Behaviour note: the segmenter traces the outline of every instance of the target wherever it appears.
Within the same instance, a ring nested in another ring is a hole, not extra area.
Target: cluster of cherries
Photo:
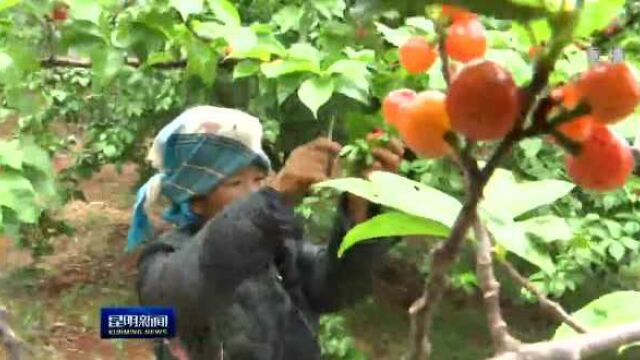
[[[411,89],[398,89],[389,93],[383,101],[383,114],[387,123],[396,127],[407,146],[422,157],[435,158],[451,155],[452,150],[445,138],[446,133],[453,131],[475,141],[491,141],[503,139],[513,128],[521,114],[521,92],[515,83],[511,73],[498,64],[483,58],[486,48],[484,29],[477,16],[457,7],[443,6],[443,14],[454,20],[447,30],[445,46],[447,56],[463,64],[462,68],[453,74],[447,93],[435,90],[426,90],[418,93]],[[601,191],[608,191],[621,187],[632,173],[634,166],[634,158],[631,149],[626,141],[613,133],[607,126],[617,123],[632,114],[640,101],[640,87],[629,67],[624,62],[603,62],[594,65],[575,79],[550,91],[551,103],[547,120],[561,113],[568,113],[582,103],[587,104],[590,111],[586,114],[554,124],[548,139],[554,143],[559,136],[577,145],[577,151],[566,151],[566,165],[568,174],[575,183],[586,189]],[[430,44],[422,37],[413,37],[399,48],[399,62],[409,73],[416,74],[428,71],[438,56],[437,48]]]

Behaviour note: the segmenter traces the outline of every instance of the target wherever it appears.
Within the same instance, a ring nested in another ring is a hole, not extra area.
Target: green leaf
[[[556,62],[556,71],[554,71],[550,80],[554,83],[562,81],[566,81],[574,76],[583,72],[589,68],[588,59],[584,50],[572,45],[567,47],[563,53],[563,56]]]
[[[304,60],[286,60],[278,59],[271,62],[262,64],[261,69],[262,73],[268,78],[276,78],[284,75],[293,73],[298,72],[304,72],[319,73],[320,71],[319,67],[315,64],[311,62]]]
[[[22,44],[12,43],[2,51],[0,51],[0,82],[4,82],[8,84],[16,85],[22,81],[23,77],[38,70],[40,65],[37,58],[38,50],[32,47],[28,44]]]
[[[413,34],[406,28],[393,29],[389,27],[382,23],[376,22],[375,25],[378,32],[382,34],[385,40],[395,46],[398,47],[402,46]]]
[[[632,238],[628,237],[622,237],[620,240],[625,247],[629,249],[634,251],[640,249],[640,242]]]
[[[602,29],[609,25],[614,18],[621,14],[626,0],[585,0],[585,4],[576,30],[576,36],[581,36],[585,37],[591,35],[594,31]]]
[[[316,119],[317,117],[317,113],[320,107],[329,101],[334,90],[334,84],[332,79],[328,77],[314,77],[303,82],[298,90],[298,96],[302,103],[310,109]]]
[[[190,15],[194,14],[198,14],[204,11],[204,0],[170,0],[169,2],[171,6],[173,6],[181,15],[183,20],[186,21]]]
[[[442,61],[438,58],[432,67],[428,70],[428,88],[436,90],[446,90],[448,86],[445,79],[441,69],[442,65]]]
[[[508,218],[493,216],[481,210],[482,217],[489,231],[493,236],[497,243],[509,251],[515,254],[534,265],[538,266],[540,269],[549,274],[554,272],[555,266],[550,258],[549,254],[543,252],[534,245],[530,239],[526,236],[524,231],[519,225]]]
[[[296,43],[291,46],[288,52],[289,59],[304,60],[313,63],[319,67],[320,61],[322,57],[320,51],[313,46],[307,43]]]
[[[348,232],[342,242],[338,252],[339,257],[343,256],[344,252],[355,245],[363,241],[378,238],[399,236],[426,235],[441,237],[445,237],[449,235],[449,229],[441,224],[430,220],[399,212],[390,212],[376,216],[369,220],[356,226]]]
[[[277,83],[276,89],[277,93],[278,104],[280,105],[290,96],[297,90],[302,81],[302,77],[295,75],[289,75],[287,76],[279,77]]]
[[[372,173],[369,177],[372,182],[381,189],[387,189],[384,193],[386,198],[392,200],[397,205],[399,209],[408,213],[435,220],[449,227],[453,226],[458,214],[462,208],[460,202],[451,196],[439,190],[421,183],[393,173],[377,171]]]
[[[533,72],[531,67],[517,51],[509,49],[488,49],[485,57],[489,60],[491,60],[503,66],[512,74],[517,85],[521,86],[530,81]]]
[[[41,90],[34,90],[24,87],[16,87],[5,90],[6,99],[8,106],[14,108],[23,116],[34,115],[41,111],[47,104],[47,100],[43,95]]]
[[[237,79],[247,77],[255,74],[260,71],[260,63],[256,61],[252,60],[243,60],[234,67],[233,79]]]
[[[102,35],[98,26],[92,22],[79,20],[69,25],[62,34],[61,42],[65,47],[74,49],[81,53],[90,54],[97,50],[103,49],[107,44],[105,39]]]
[[[225,0],[209,0],[211,8],[217,19],[218,19],[226,25],[233,26],[241,26],[241,18],[238,11],[231,1]]]
[[[188,74],[195,75],[201,78],[205,85],[212,85],[216,77],[218,58],[214,50],[207,44],[198,40],[194,39],[189,44],[187,48],[187,65],[186,69]]]
[[[303,13],[302,7],[295,5],[287,5],[274,14],[273,19],[274,23],[279,27],[281,32],[284,33],[292,29],[294,30],[298,30],[300,26],[300,21],[302,17]]]
[[[532,218],[515,223],[526,233],[532,234],[547,242],[558,241],[556,240],[565,241],[569,241],[573,236],[572,228],[568,225],[565,219],[551,215],[546,215]]]
[[[431,34],[435,32],[435,27],[433,21],[428,19],[423,16],[418,16],[414,17],[410,17],[406,19],[405,23],[409,26],[413,27],[422,31],[428,34]]]
[[[13,210],[18,214],[25,208],[33,203],[35,194],[31,183],[21,175],[15,172],[5,170],[0,173],[0,206],[4,206]]]
[[[366,63],[360,61],[354,60],[343,59],[335,62],[326,70],[330,73],[337,73],[342,74],[348,77],[356,78],[366,76],[369,74],[369,71]]]
[[[258,43],[258,36],[251,28],[247,27],[241,27],[225,34],[225,38],[229,44],[233,49],[234,52],[248,52],[254,49]]]
[[[326,18],[331,18],[334,16],[339,18],[343,18],[346,7],[345,0],[315,0],[311,2],[311,3],[314,8]]]
[[[100,86],[104,86],[110,83],[124,64],[124,58],[122,53],[114,49],[105,48],[95,52],[92,57],[92,84]]]
[[[4,141],[6,140],[0,140],[0,165],[4,165],[17,170],[21,170],[23,162],[24,156],[18,140]]]
[[[17,44],[13,43],[6,47],[11,56],[14,60],[16,65],[24,72],[35,72],[40,69],[40,60],[37,56],[40,52],[38,48],[31,44]]]
[[[613,327],[632,323],[640,321],[640,292],[636,291],[617,291],[603,296],[591,302],[576,312],[571,314],[572,318],[590,331],[601,330]],[[575,331],[565,324],[562,324],[556,331],[553,339],[565,339],[576,335]]]
[[[571,183],[558,180],[545,180],[526,182],[517,182],[511,172],[503,169],[497,169],[488,183],[484,190],[484,199],[481,203],[482,207],[493,214],[500,214],[512,218],[544,205],[548,205],[565,196],[576,186]]]
[[[339,74],[349,80],[346,82],[342,81],[341,86],[345,89],[355,88],[366,96],[368,95],[369,91],[370,81],[369,83],[370,74],[366,63],[354,60],[342,59],[332,64],[327,71],[332,74]]]
[[[287,50],[281,42],[276,38],[272,32],[264,33],[256,30],[256,42],[252,48],[248,48],[244,50],[240,50],[234,49],[230,56],[231,58],[244,59],[250,58],[254,59],[258,59],[262,61],[268,61],[271,59],[271,55],[274,54],[280,57],[285,57],[287,53]]]
[[[100,15],[102,10],[100,6],[99,2],[92,0],[69,0],[70,10],[70,14],[71,18],[78,20],[85,20],[97,24],[99,23]]]
[[[376,171],[371,174],[369,181],[363,179],[349,178],[329,180],[315,185],[314,188],[331,188],[341,191],[347,191],[372,202],[396,209],[412,215],[436,221],[446,226],[451,227],[462,207],[459,201],[447,194],[436,189],[393,173]]]
[[[21,3],[22,0],[0,0],[0,11],[2,11],[10,8],[20,3]]]
[[[368,89],[366,84],[364,90],[359,84],[355,83],[352,79],[341,76],[334,80],[335,86],[335,91],[348,97],[358,101],[364,104],[369,104],[370,101]]]
[[[626,252],[625,246],[619,242],[617,241],[612,241],[607,250],[608,250],[609,254],[617,261],[620,261],[624,256]]]
[[[547,42],[550,38],[552,34],[552,31],[547,20],[545,19],[538,19],[540,20],[535,20],[528,23],[533,33],[538,44],[542,42]],[[531,40],[525,24],[515,23],[511,25],[513,30],[519,39],[526,41],[526,45],[533,45],[530,40]]]
[[[371,64],[375,62],[375,51],[369,49],[355,50],[351,48],[346,48],[344,51],[348,58],[354,60],[363,62],[367,64]]]
[[[20,145],[24,156],[23,164],[32,167],[37,170],[44,174],[51,175],[53,174],[53,169],[50,156],[43,148],[37,145],[32,137],[28,137],[24,136],[26,137],[21,137],[21,141]]]
[[[224,25],[220,24],[216,22],[201,22],[197,20],[192,20],[192,25],[194,32],[200,36],[204,37],[211,40],[217,39],[221,38],[228,39],[232,38],[233,32],[238,29],[228,27]]]
[[[0,83],[11,83],[19,80],[20,75],[14,64],[14,60],[9,54],[2,50],[0,50]]]

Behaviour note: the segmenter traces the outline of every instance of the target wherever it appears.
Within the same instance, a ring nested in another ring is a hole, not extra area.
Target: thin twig
[[[456,162],[463,172],[466,179],[466,183],[467,187],[471,185],[470,177],[480,178],[480,170],[476,160],[472,157],[471,152],[475,142],[472,140],[467,140],[467,144],[463,148],[460,143],[460,137],[454,132],[450,131],[445,134],[444,139],[450,146],[453,152],[452,157],[455,162]]]
[[[518,272],[518,271],[510,262],[505,259],[500,259],[499,262],[507,271],[511,278],[520,286],[524,288],[535,296],[543,309],[550,315],[556,319],[566,324],[579,333],[586,333],[587,330],[568,314],[560,304],[549,299],[532,283]]]
[[[503,317],[500,304],[500,284],[496,279],[493,269],[492,252],[492,247],[491,240],[477,213],[473,223],[474,233],[477,241],[476,258],[476,272],[480,289],[481,289],[490,332],[494,348],[497,354],[514,350],[522,343],[512,336],[509,331],[508,326]]]
[[[567,111],[563,111],[559,114],[546,121],[537,121],[528,128],[523,131],[522,137],[532,137],[546,134],[551,132],[551,129],[556,128],[560,125],[573,120],[579,117],[590,113],[591,109],[589,105],[583,102],[582,101],[579,105],[572,109]]]
[[[592,332],[561,340],[542,342],[524,345],[514,351],[502,354],[492,358],[489,360],[576,360],[585,359],[600,354],[605,351],[612,350],[624,345],[640,341],[640,323],[634,323],[632,324],[604,329],[596,332]]]

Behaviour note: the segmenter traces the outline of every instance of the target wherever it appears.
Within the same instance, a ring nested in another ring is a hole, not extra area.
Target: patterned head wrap
[[[200,222],[199,217],[191,211],[190,201],[196,196],[209,194],[226,178],[251,165],[256,165],[268,171],[271,163],[262,148],[262,126],[257,118],[238,110],[211,106],[196,106],[185,111],[160,131],[154,140],[147,159],[159,172],[150,179],[139,189],[133,212],[126,250],[130,251],[144,241],[152,233],[152,226],[147,213],[162,193],[172,204],[163,217],[167,220],[179,226]]]

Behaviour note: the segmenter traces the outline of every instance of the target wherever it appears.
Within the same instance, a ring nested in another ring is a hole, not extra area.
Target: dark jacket
[[[265,188],[234,204],[200,228],[182,228],[168,232],[145,248],[140,256],[138,290],[141,304],[173,306],[176,310],[178,337],[192,359],[218,359],[245,360],[285,360],[320,359],[320,350],[317,338],[319,315],[338,310],[369,293],[374,265],[380,262],[380,258],[391,243],[392,239],[370,242],[356,246],[339,259],[336,255],[341,240],[352,225],[346,215],[344,199],[328,245],[320,246],[304,240],[300,225],[295,219],[292,208],[283,202],[278,192]]]

